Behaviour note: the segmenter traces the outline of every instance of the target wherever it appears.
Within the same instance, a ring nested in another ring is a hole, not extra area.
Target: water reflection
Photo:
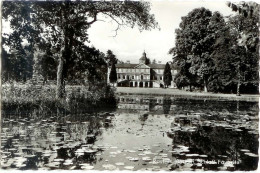
[[[37,117],[32,113],[24,115],[3,115],[1,139],[1,165],[2,169],[17,169],[21,170],[34,169],[60,169],[133,170],[256,170],[258,161],[258,103],[252,102],[235,102],[227,101],[179,99],[168,97],[155,97],[149,98],[138,96],[119,96],[118,110],[111,112],[97,112],[89,114],[68,115],[62,118],[54,115]]]

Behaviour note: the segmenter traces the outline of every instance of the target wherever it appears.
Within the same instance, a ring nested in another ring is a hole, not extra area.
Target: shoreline
[[[209,99],[223,101],[244,101],[255,102],[259,102],[260,95],[254,94],[241,94],[241,96],[236,96],[236,94],[232,94],[214,93],[196,92],[192,92],[175,89],[167,88],[168,89],[158,88],[142,88],[122,87],[116,87],[116,89],[115,93],[120,96],[125,95],[134,95],[153,96],[167,96],[179,98],[205,99]]]

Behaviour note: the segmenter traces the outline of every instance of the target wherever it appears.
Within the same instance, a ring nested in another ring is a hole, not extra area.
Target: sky
[[[98,21],[94,23],[88,31],[90,43],[88,43],[89,46],[93,46],[103,52],[106,53],[108,49],[112,50],[119,60],[124,62],[129,61],[132,63],[138,63],[144,51],[146,52],[147,57],[151,59],[151,62],[154,58],[158,62],[165,63],[172,60],[172,55],[168,54],[170,49],[175,46],[175,30],[178,28],[181,21],[181,17],[185,16],[191,11],[195,8],[204,7],[212,11],[218,11],[225,16],[236,14],[226,5],[226,1],[205,1],[199,0],[195,1],[159,0],[151,0],[151,13],[155,15],[155,19],[159,24],[160,29],[153,29],[149,31],[144,31],[140,32],[136,26],[135,28],[123,27],[118,31],[116,37],[115,34],[116,34],[115,30],[118,26],[111,20]],[[9,27],[9,23],[3,22],[2,32],[11,32]]]
[[[198,1],[187,1],[183,2],[177,1],[168,1],[164,0],[162,1],[151,1],[151,13],[153,13],[161,29],[154,29],[150,31],[144,31],[140,32],[137,28],[122,28],[118,31],[116,36],[114,38],[116,26],[114,22],[108,21],[99,21],[92,25],[88,32],[90,41],[89,45],[92,45],[98,49],[105,53],[109,48],[116,55],[118,59],[125,62],[129,60],[132,63],[138,63],[139,59],[145,50],[147,57],[151,59],[151,60],[156,59],[157,62],[165,63],[172,60],[172,56],[168,54],[169,50],[175,45],[175,30],[178,28],[181,21],[181,17],[186,15],[195,8],[204,7],[212,11],[218,11],[225,16],[235,13],[227,6],[225,1],[216,1],[212,2]]]

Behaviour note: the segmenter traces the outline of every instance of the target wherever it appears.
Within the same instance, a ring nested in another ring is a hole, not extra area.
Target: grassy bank
[[[234,94],[211,93],[199,92],[191,92],[182,90],[174,89],[166,88],[168,89],[160,88],[144,88],[124,87],[117,87],[116,92],[117,95],[138,95],[157,96],[167,96],[179,98],[201,99],[223,100],[238,101],[259,101],[259,95],[242,94],[241,96],[237,96]]]
[[[98,84],[86,86],[74,86],[66,85],[66,95],[64,99],[55,99],[56,85],[36,85],[28,84],[12,83],[2,84],[2,107],[3,113],[14,114],[25,114],[29,113],[40,114],[75,114],[87,112],[91,112],[93,109],[104,108],[112,108],[116,106],[116,103],[114,89],[109,86],[100,83]]]

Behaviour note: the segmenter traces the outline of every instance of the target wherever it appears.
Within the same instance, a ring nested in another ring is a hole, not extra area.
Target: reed
[[[114,89],[104,83],[91,84],[87,86],[73,85],[66,85],[66,96],[62,99],[55,99],[55,93],[56,85],[37,85],[17,83],[6,83],[2,85],[2,109],[4,114],[35,114],[39,115],[52,114],[78,114],[86,112],[90,112],[95,109],[100,108],[100,109],[105,107],[112,108],[116,106],[115,91]]]

